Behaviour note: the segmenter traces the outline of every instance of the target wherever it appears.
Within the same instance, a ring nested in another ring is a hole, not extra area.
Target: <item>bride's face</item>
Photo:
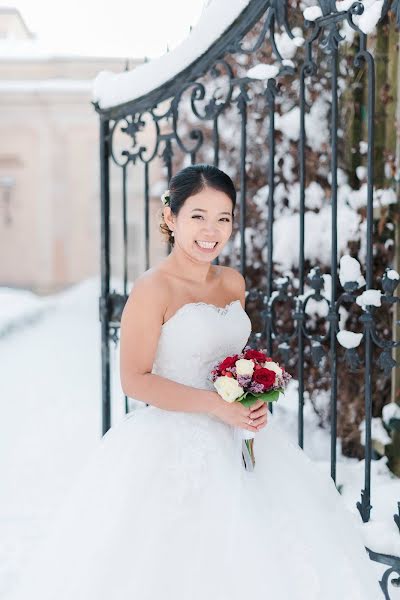
[[[175,244],[187,253],[199,260],[210,262],[219,254],[231,235],[233,223],[232,211],[233,207],[232,201],[228,195],[223,192],[210,188],[205,188],[198,193],[187,198],[174,220],[173,225]]]

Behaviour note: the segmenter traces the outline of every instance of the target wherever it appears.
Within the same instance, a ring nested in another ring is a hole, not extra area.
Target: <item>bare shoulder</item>
[[[224,287],[225,287],[230,291],[231,295],[242,300],[243,305],[244,304],[246,283],[244,278],[240,271],[234,268],[226,266],[220,266],[221,270],[221,275]]]
[[[151,268],[137,277],[134,282],[125,305],[122,317],[126,317],[128,313],[132,313],[134,308],[137,316],[143,317],[150,316],[155,323],[163,324],[163,317],[169,294],[168,281],[161,271],[156,268]]]
[[[138,373],[142,374],[151,372],[159,341],[167,298],[167,287],[162,274],[156,269],[150,269],[136,278],[122,312],[120,330],[120,375],[122,388],[128,393],[132,379]]]

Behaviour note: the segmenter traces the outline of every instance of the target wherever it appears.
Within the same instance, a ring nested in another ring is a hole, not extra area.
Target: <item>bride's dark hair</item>
[[[223,171],[212,165],[199,163],[184,168],[174,175],[169,182],[169,203],[172,213],[177,215],[187,198],[198,193],[206,187],[221,191],[228,195],[232,201],[233,206],[232,211],[233,215],[236,203],[236,191],[231,178]],[[174,238],[171,231],[164,220],[163,213],[161,213],[161,217],[160,230],[172,246],[174,243]]]

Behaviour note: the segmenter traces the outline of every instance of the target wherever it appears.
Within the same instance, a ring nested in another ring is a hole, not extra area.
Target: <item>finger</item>
[[[268,409],[264,403],[263,402],[263,406],[257,410],[252,412],[251,415],[251,417],[253,420],[259,418],[259,417],[264,415],[267,413]]]
[[[266,419],[265,416],[263,416],[259,418],[254,420],[253,423],[254,426],[257,427],[266,423]]]
[[[253,404],[252,404],[250,408],[253,413],[256,409],[257,410],[265,404],[264,401],[260,400],[258,401],[257,401]]]
[[[261,429],[261,428],[265,427],[265,426],[268,422],[268,412],[264,415],[263,420],[264,418],[264,422],[258,425],[257,426],[257,430]]]
[[[247,425],[242,426],[240,427],[248,431],[255,433],[258,431],[258,428]]]
[[[261,407],[264,402],[260,400],[256,400],[253,404],[250,405],[250,410],[252,411],[256,410]]]
[[[241,409],[241,414],[242,418],[246,419],[250,418],[251,412],[250,408],[242,405],[240,405],[242,410]]]
[[[254,422],[251,424],[249,424],[248,419],[247,419],[243,421],[241,426],[245,429],[250,431],[255,432],[257,431],[257,427],[255,426]]]

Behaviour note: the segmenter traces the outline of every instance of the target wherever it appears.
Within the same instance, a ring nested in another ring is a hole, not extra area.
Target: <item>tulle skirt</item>
[[[167,411],[151,406],[135,410],[108,431],[85,464],[53,519],[47,535],[24,570],[9,600],[244,600],[380,600],[382,595],[363,543],[358,522],[345,506],[329,475],[324,473],[284,434],[270,414],[267,426],[255,435],[256,466],[253,472],[244,470],[241,454],[241,441],[235,429],[208,415]]]

